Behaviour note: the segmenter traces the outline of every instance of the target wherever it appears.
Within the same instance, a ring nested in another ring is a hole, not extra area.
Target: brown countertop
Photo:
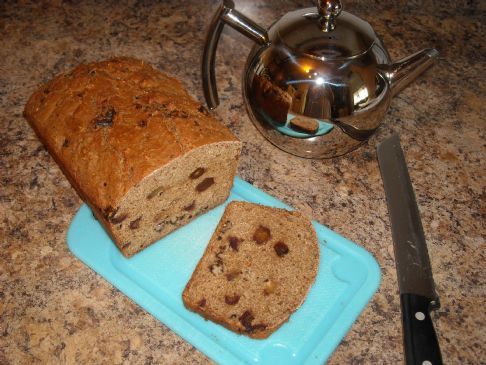
[[[252,42],[226,28],[218,51],[217,72],[222,103],[215,113],[246,143],[239,167],[239,175],[256,186],[295,207],[370,251],[381,265],[382,279],[381,287],[328,362],[332,364],[363,363],[396,364],[402,360],[400,309],[388,213],[374,146],[393,132],[400,132],[420,207],[434,274],[443,307],[433,315],[446,364],[477,364],[486,362],[485,315],[486,282],[485,259],[485,135],[486,126],[484,18],[486,11],[483,1],[406,2],[345,1],[346,9],[370,21],[395,59],[434,45],[441,53],[438,64],[395,98],[382,126],[366,145],[343,157],[331,160],[305,160],[286,154],[266,142],[251,123],[242,104],[240,76]],[[45,1],[35,5],[27,1],[0,3],[0,277],[0,364],[52,363],[207,364],[209,360],[75,258],[66,247],[66,231],[81,201],[22,117],[23,106],[37,84],[84,61],[93,61],[117,55],[139,57],[180,78],[194,95],[202,101],[199,64],[205,29],[218,2],[176,1],[143,1],[135,3]],[[311,1],[237,1],[237,8],[265,26],[284,13],[298,7],[311,6]]]

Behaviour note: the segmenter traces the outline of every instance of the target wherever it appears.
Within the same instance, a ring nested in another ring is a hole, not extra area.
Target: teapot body
[[[268,29],[269,41],[267,45],[255,45],[249,54],[243,76],[243,93],[246,106],[251,119],[260,132],[270,141],[278,147],[288,152],[302,157],[315,158],[329,158],[344,154],[352,150],[368,139],[379,126],[388,108],[391,98],[390,86],[385,76],[380,71],[377,65],[388,65],[390,61],[387,51],[378,39],[365,52],[349,57],[346,49],[335,47],[326,47],[326,52],[333,52],[331,59],[326,59],[330,55],[314,52],[311,45],[295,40],[301,50],[289,49],[288,42],[284,41],[281,33],[285,26],[278,23],[285,22],[285,17]],[[306,129],[293,122],[296,117],[313,127]],[[311,8],[297,11],[303,17],[310,13]],[[342,12],[339,18],[346,20],[353,15]],[[322,51],[318,44],[315,48]]]
[[[438,52],[434,49],[426,49],[392,63],[387,51],[369,23],[343,10],[339,0],[317,0],[317,7],[298,10],[286,14],[278,20],[267,30],[235,10],[233,0],[223,0],[211,22],[204,47],[201,70],[204,95],[211,111],[219,105],[215,72],[215,56],[217,44],[224,25],[228,25],[250,38],[256,43],[248,57],[243,76],[243,96],[250,118],[261,133],[276,146],[298,156],[310,158],[329,158],[342,155],[354,149],[367,140],[380,125],[389,107],[392,98],[420,74],[435,62]]]

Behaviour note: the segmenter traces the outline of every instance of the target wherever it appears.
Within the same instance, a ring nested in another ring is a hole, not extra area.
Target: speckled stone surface
[[[372,252],[382,268],[382,286],[331,358],[329,364],[397,364],[403,360],[399,301],[388,213],[374,146],[393,132],[400,132],[421,211],[434,274],[443,307],[433,315],[446,364],[481,364],[486,362],[485,302],[486,296],[485,245],[485,133],[486,127],[484,19],[486,15],[485,1],[408,1],[346,1],[345,8],[367,19],[376,28],[394,59],[432,45],[442,52],[438,64],[395,98],[382,126],[366,145],[341,158],[330,160],[303,160],[280,151],[265,141],[248,119],[241,98],[240,74],[252,43],[231,29],[225,29],[220,45],[217,62],[218,83],[222,102],[216,113],[245,143],[238,174],[258,187],[306,213]],[[0,364],[62,363],[75,364],[205,364],[211,361],[73,257],[66,245],[66,231],[81,201],[21,115],[25,103],[37,84],[82,62],[120,55],[139,57],[182,79],[192,94],[202,100],[199,65],[204,32],[217,1],[64,2],[58,1],[32,3],[26,1],[0,3],[0,268]],[[265,26],[289,10],[310,5],[311,1],[237,1],[237,8]]]

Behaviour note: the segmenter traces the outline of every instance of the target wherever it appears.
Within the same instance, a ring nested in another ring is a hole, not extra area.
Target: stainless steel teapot
[[[213,110],[219,103],[216,85],[214,61],[218,40],[225,23],[257,42],[248,57],[243,76],[243,88],[244,100],[251,119],[262,134],[272,143],[283,150],[302,157],[313,158],[330,158],[344,154],[354,149],[369,138],[380,125],[393,97],[435,61],[439,53],[434,49],[425,49],[393,64],[387,51],[369,23],[343,10],[339,0],[317,0],[317,8],[308,8],[287,13],[266,30],[234,9],[233,0],[223,0],[210,25],[203,54],[202,67],[203,88],[208,107]]]

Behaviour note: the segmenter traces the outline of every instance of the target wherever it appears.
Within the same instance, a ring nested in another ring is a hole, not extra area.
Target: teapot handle
[[[203,52],[202,63],[202,78],[204,95],[209,109],[215,109],[219,104],[219,100],[216,83],[215,72],[215,55],[220,35],[225,24],[227,24],[256,42],[263,45],[268,43],[268,35],[265,29],[234,9],[234,2],[231,0],[223,0],[217,11],[213,17],[209,27]]]

